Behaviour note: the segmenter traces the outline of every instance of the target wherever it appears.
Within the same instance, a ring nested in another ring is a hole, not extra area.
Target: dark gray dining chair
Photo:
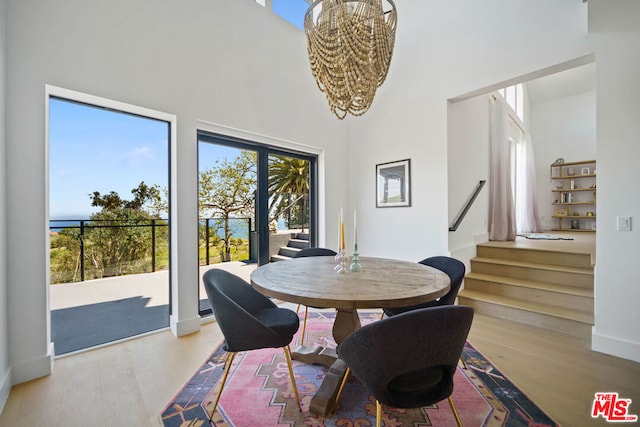
[[[465,265],[457,259],[445,256],[434,256],[423,260],[418,263],[435,268],[447,274],[450,280],[450,289],[448,293],[436,300],[416,305],[383,309],[384,315],[390,317],[398,314],[417,309],[447,305],[452,305],[454,304],[465,275]]]
[[[449,402],[458,426],[463,426],[451,397],[454,386],[453,378],[472,323],[474,312],[472,307],[452,305],[413,310],[371,323],[352,333],[337,348],[338,356],[347,364],[348,368],[338,393],[336,403],[341,395],[350,372],[357,378],[366,391],[376,399],[376,426],[380,427],[381,420],[382,404],[397,408],[417,408],[437,403],[445,399]]]
[[[299,317],[293,310],[277,307],[271,300],[254,289],[243,279],[224,270],[216,269],[211,269],[204,274],[203,281],[213,312],[224,337],[223,348],[227,353],[223,378],[210,417],[210,422],[216,409],[234,358],[238,352],[266,348],[283,348],[297,404],[300,409],[300,401],[292,367],[291,356],[289,345],[299,327]]]
[[[314,247],[315,248],[306,248],[302,249],[295,254],[294,258],[308,257],[319,256],[335,256],[337,253],[331,249]],[[303,324],[300,342],[301,346],[304,342],[305,335],[308,310],[309,306],[305,306],[305,311],[303,319]],[[300,309],[300,303],[296,310],[296,314]]]

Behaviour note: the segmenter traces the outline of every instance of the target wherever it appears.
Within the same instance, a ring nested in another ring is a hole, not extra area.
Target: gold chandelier
[[[384,0],[392,9],[383,11],[383,0],[316,0],[310,6],[305,15],[304,26],[308,44],[308,53],[312,73],[320,90],[325,93],[331,110],[339,119],[343,119],[349,113],[355,116],[361,116],[370,108],[377,89],[385,81],[393,53],[397,20],[396,6],[392,0]]]

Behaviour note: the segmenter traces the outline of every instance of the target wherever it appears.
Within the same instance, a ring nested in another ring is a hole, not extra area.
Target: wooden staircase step
[[[515,261],[523,261],[541,264],[570,266],[574,267],[589,268],[593,266],[590,252],[579,253],[575,252],[566,252],[535,248],[525,248],[503,247],[486,244],[477,244],[477,256],[484,258],[494,258],[507,259]]]
[[[593,312],[583,311],[565,307],[559,307],[541,303],[522,300],[517,298],[501,296],[472,290],[463,289],[458,295],[458,304],[472,306],[478,313],[510,320],[521,323],[553,330],[583,339],[590,339],[592,326],[594,321]]]
[[[465,276],[464,289],[520,299],[562,307],[572,307],[576,309],[593,312],[594,306],[593,290],[575,286],[541,282],[522,279],[470,272]]]
[[[469,279],[474,279],[480,281],[502,283],[513,286],[536,288],[557,293],[563,293],[585,297],[593,297],[593,290],[586,288],[569,285],[542,282],[524,279],[507,277],[503,276],[478,273],[472,271],[465,275],[465,287]]]
[[[557,307],[542,303],[533,302],[511,297],[506,297],[498,295],[487,294],[482,292],[467,290],[462,290],[459,294],[466,298],[470,298],[501,305],[511,306],[523,310],[536,312],[548,315],[589,324],[593,326],[594,318],[593,313],[588,312],[565,307]]]
[[[476,257],[471,260],[471,271],[484,274],[490,274],[522,279],[561,284],[564,283],[571,283],[577,286],[593,288],[593,268],[587,268],[544,264],[521,261]]]

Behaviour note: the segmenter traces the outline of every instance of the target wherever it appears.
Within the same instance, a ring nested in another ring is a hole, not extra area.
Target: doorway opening
[[[49,178],[48,206],[49,210],[49,273],[51,332],[57,357],[168,327],[170,311],[170,254],[169,175],[172,120],[171,116],[104,99],[51,87],[47,101],[48,117]]]

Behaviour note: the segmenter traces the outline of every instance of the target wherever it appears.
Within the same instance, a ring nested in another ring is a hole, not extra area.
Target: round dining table
[[[450,287],[450,279],[444,272],[419,263],[385,258],[360,257],[361,271],[337,273],[335,257],[325,256],[295,258],[262,265],[251,273],[251,284],[255,289],[267,296],[312,307],[323,308],[336,308],[336,313],[332,333],[337,345],[351,333],[362,326],[356,309],[370,309],[409,306],[431,301],[445,295]],[[337,356],[333,348],[299,346],[293,353],[294,359],[307,363],[322,364],[330,367],[326,377],[311,403],[310,411],[317,415],[326,416],[333,413],[337,391],[347,367]]]

